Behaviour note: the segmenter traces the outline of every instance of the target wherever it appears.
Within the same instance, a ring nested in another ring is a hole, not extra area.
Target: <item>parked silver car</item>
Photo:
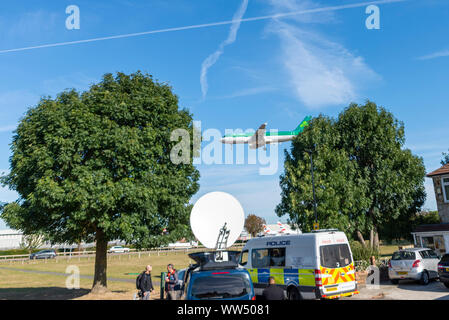
[[[30,259],[51,259],[56,258],[56,254],[55,250],[41,250],[41,251],[34,253],[33,252],[30,256]]]
[[[130,249],[122,246],[115,246],[111,247],[108,251],[110,253],[121,253],[130,252]]]
[[[412,248],[408,249],[405,249],[394,252],[392,258],[389,262],[388,274],[390,279],[393,284],[397,284],[402,279],[410,279],[419,281],[422,285],[427,285],[431,279],[438,278],[438,270],[439,256],[432,250],[428,248]]]

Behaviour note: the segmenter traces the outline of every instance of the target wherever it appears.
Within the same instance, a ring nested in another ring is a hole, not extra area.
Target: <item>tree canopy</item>
[[[266,223],[265,219],[262,218],[254,214],[249,214],[245,220],[244,226],[248,233],[253,237],[255,237],[258,233],[262,232]]]
[[[394,118],[390,112],[369,101],[364,105],[351,104],[335,119],[322,115],[312,120],[309,126],[293,140],[290,152],[286,151],[284,167],[285,171],[280,179],[281,191],[281,202],[275,210],[279,216],[288,215],[291,223],[296,224],[305,231],[311,230],[314,218],[310,161],[308,150],[313,150],[313,154],[318,216],[321,228],[337,228],[346,232],[351,236],[355,234],[364,245],[364,234],[371,233],[370,242],[378,242],[378,230],[383,223],[392,223],[400,217],[412,215],[419,211],[425,200],[424,180],[425,170],[422,159],[414,155],[408,150],[403,148],[405,141],[403,124]]]
[[[29,109],[15,132],[11,146],[10,173],[2,178],[2,182],[21,195],[18,200],[3,207],[1,216],[10,226],[21,230],[26,234],[41,233],[52,242],[67,242],[72,243],[97,241],[97,254],[94,285],[106,286],[106,259],[107,242],[111,240],[122,240],[146,248],[157,246],[190,235],[188,220],[190,211],[189,200],[198,190],[199,173],[192,163],[193,149],[190,153],[190,162],[175,164],[170,160],[170,151],[177,142],[170,139],[171,132],[176,129],[185,129],[193,136],[193,123],[191,114],[185,109],[179,109],[177,96],[173,94],[170,86],[153,80],[152,76],[138,72],[130,75],[121,73],[104,75],[100,83],[92,85],[88,91],[82,93],[72,90],[62,92],[55,99],[43,97],[37,106]],[[169,235],[162,235],[164,227]]]
[[[441,222],[440,217],[437,211],[423,211],[410,213],[406,211],[402,213],[399,217],[390,223],[386,223],[380,226],[380,232],[385,240],[389,241],[405,239],[413,242],[413,237],[411,233],[417,226],[424,224],[438,224]]]
[[[441,161],[441,165],[444,165],[449,164],[449,152],[447,153],[443,152],[443,159]]]

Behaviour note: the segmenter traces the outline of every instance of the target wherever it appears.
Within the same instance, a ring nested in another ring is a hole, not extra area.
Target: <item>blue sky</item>
[[[22,1],[0,3],[0,170],[8,171],[12,132],[27,109],[36,104],[41,96],[54,96],[68,87],[84,91],[105,73],[119,71],[129,73],[139,70],[149,73],[161,81],[170,83],[180,99],[180,106],[188,108],[204,129],[213,128],[222,131],[235,128],[255,128],[267,121],[269,128],[292,131],[306,115],[326,114],[334,117],[351,102],[363,103],[367,98],[385,107],[406,124],[406,146],[423,158],[428,172],[440,167],[441,153],[449,148],[447,111],[449,70],[449,43],[447,37],[449,26],[449,2],[442,0],[387,1],[377,4],[380,10],[380,29],[367,29],[365,25],[367,1],[263,0],[169,0],[133,1],[129,0],[87,1]],[[259,175],[260,164],[220,165],[198,165],[201,175],[201,189],[192,201],[210,191],[223,191],[231,193],[241,202],[246,214],[253,213],[264,217],[270,224],[280,220],[273,212],[280,199],[279,176],[283,170],[283,150],[290,147],[290,142],[280,145],[277,173],[270,175]],[[66,8],[71,4],[80,8],[80,30],[66,29]],[[159,32],[99,41],[73,44],[69,42],[142,32],[154,30]],[[425,180],[428,197],[425,208],[436,209],[430,178]],[[18,195],[8,189],[0,188],[0,201],[14,201]],[[66,44],[43,48],[38,46],[62,43]],[[275,14],[298,13],[276,18]],[[169,28],[197,26],[182,30]],[[35,49],[6,51],[31,47]],[[0,220],[0,229],[6,227]]]

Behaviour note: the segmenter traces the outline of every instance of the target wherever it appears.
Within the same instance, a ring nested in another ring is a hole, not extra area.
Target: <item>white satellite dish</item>
[[[217,248],[217,242],[224,226],[228,232],[227,236],[226,247],[230,246],[235,242],[242,232],[244,225],[244,211],[238,200],[228,193],[220,192],[210,192],[198,199],[193,208],[190,217],[190,223],[192,231],[197,238],[205,247],[213,249],[224,249],[222,248]]]

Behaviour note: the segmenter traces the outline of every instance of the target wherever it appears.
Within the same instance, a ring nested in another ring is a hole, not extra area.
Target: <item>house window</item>
[[[438,254],[443,255],[446,253],[445,242],[444,243],[444,238],[445,237],[437,235],[439,236],[434,236],[435,250]]]
[[[449,203],[449,177],[442,177],[442,186],[444,197],[444,201],[447,203]]]
[[[434,239],[433,236],[429,236],[431,237],[422,237],[423,247],[433,249],[435,249]]]

